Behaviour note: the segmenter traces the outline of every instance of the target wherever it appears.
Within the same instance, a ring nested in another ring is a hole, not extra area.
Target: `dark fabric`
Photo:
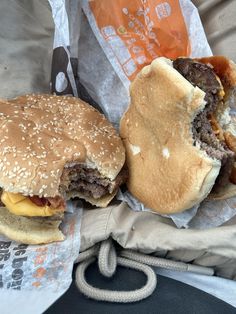
[[[81,294],[77,289],[73,281],[69,291],[45,312],[47,314],[108,314],[130,314],[155,314],[189,314],[235,314],[236,309],[224,302],[202,291],[177,281],[158,275],[157,288],[152,296],[139,302],[128,304],[118,304],[103,302],[99,302],[89,299]],[[94,264],[88,268],[86,275],[89,283],[93,285],[104,289],[123,290],[127,290],[136,289],[145,284],[145,276],[136,271],[118,267],[117,271],[114,278],[108,279],[99,274],[97,266]]]

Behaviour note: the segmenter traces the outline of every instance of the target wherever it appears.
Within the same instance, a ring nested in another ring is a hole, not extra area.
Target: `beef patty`
[[[210,121],[210,115],[214,116],[218,106],[222,102],[223,98],[220,94],[222,87],[216,76],[212,67],[188,58],[178,58],[173,63],[173,67],[193,85],[198,87],[205,92],[205,97],[206,105],[203,111],[200,112],[195,118],[192,124],[192,129],[194,145],[198,144],[210,157],[220,160],[222,165],[219,175],[215,183],[214,190],[216,191],[228,181],[234,161],[234,153],[226,146],[225,142],[219,141],[212,128]]]
[[[71,192],[76,191],[83,193],[86,197],[93,197],[94,199],[98,199],[106,195],[111,194],[118,189],[118,187],[126,181],[128,177],[128,170],[124,167],[113,182],[110,179],[102,177],[98,170],[86,167],[84,164],[76,164],[76,165],[65,167],[61,178],[61,182],[59,190],[62,196],[66,199],[66,195]],[[29,197],[32,202],[38,206],[45,206],[47,205],[56,208],[65,206],[65,200],[61,197],[57,196],[53,198],[51,197],[44,197],[32,196],[34,197]],[[41,219],[53,221],[54,220],[62,220],[63,216],[63,212],[59,212],[49,217],[31,217],[37,219]],[[0,187],[0,197],[1,199],[2,190]],[[5,205],[0,201],[0,207]]]
[[[67,194],[71,192],[76,191],[83,193],[86,197],[93,197],[94,199],[98,199],[108,194],[111,194],[118,189],[119,186],[126,181],[128,175],[127,171],[124,167],[113,182],[110,179],[102,177],[98,170],[86,167],[84,164],[77,164],[71,166],[65,167],[61,178],[60,193],[66,197]]]

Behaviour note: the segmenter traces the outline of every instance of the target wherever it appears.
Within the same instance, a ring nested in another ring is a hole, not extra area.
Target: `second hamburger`
[[[127,163],[129,171],[128,187],[131,193],[147,207],[160,213],[167,214],[180,212],[190,208],[205,199],[209,194],[218,195],[231,182],[236,183],[234,178],[235,144],[234,128],[229,113],[230,106],[235,105],[236,67],[233,62],[223,57],[211,57],[197,60],[182,58],[172,61],[165,58],[156,58],[151,65],[144,67],[131,84],[131,104],[122,118],[120,126],[120,132],[127,150]],[[235,194],[236,188],[234,184],[230,195]]]

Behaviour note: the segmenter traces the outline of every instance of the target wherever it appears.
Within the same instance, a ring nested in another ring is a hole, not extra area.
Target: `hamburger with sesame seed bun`
[[[77,197],[85,200],[93,205],[100,207],[106,207],[115,195],[120,185],[126,181],[127,173],[123,166],[125,161],[125,151],[121,140],[113,127],[102,114],[92,107],[78,98],[61,96],[45,95],[26,95],[10,100],[0,100],[0,168],[1,172],[0,181],[2,206],[0,210],[0,232],[14,240],[31,244],[37,244],[63,240],[64,236],[58,227],[63,218],[67,200]]]
[[[172,214],[186,210],[199,203],[207,197],[218,198],[226,198],[236,194],[236,173],[235,168],[236,134],[229,111],[230,106],[235,108],[236,100],[236,64],[224,57],[216,56],[202,59],[179,58],[173,61],[163,57],[155,59],[151,64],[143,68],[132,83],[130,88],[131,102],[120,123],[120,133],[126,148],[127,164],[129,171],[128,188],[131,193],[148,208],[163,214]]]

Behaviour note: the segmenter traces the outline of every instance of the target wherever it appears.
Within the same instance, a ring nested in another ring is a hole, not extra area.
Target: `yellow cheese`
[[[5,205],[10,212],[16,215],[23,216],[31,216],[29,217],[38,216],[43,217],[47,216],[51,216],[55,214],[56,210],[51,208],[48,206],[38,206],[32,202],[29,198],[20,194],[11,193],[9,192],[3,191],[1,198],[2,203]]]
[[[221,89],[218,94],[219,94],[219,96],[223,98],[225,96],[225,92],[224,91],[223,86],[219,77],[216,75],[216,78],[219,83],[221,87]]]
[[[221,91],[220,89],[219,96],[223,98],[225,95],[225,93],[223,89]]]
[[[21,202],[27,198],[27,197],[21,194],[12,193],[6,192],[2,192],[5,193],[6,193],[11,202],[14,204]]]

